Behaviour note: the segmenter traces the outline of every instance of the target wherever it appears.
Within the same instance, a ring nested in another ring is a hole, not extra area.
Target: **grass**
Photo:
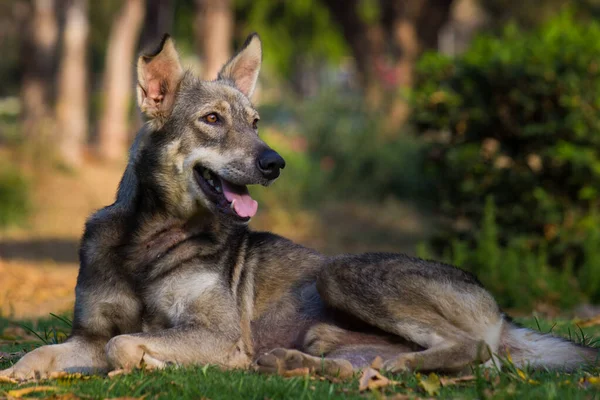
[[[253,372],[237,371],[223,371],[213,366],[185,368],[171,368],[160,371],[137,371],[128,375],[121,375],[111,378],[101,377],[65,378],[44,382],[25,383],[21,385],[11,384],[0,384],[0,398],[13,389],[41,385],[54,387],[54,391],[30,393],[26,396],[41,397],[53,395],[55,399],[67,394],[83,398],[143,397],[147,399],[236,399],[291,399],[392,398],[396,395],[403,394],[396,399],[432,397],[423,388],[433,381],[435,390],[437,376],[427,376],[416,373],[408,373],[389,377],[398,383],[376,391],[359,392],[358,376],[349,381],[325,380],[310,376],[289,378],[261,375]],[[431,393],[440,399],[459,398],[467,399],[486,398],[577,399],[600,399],[600,384],[592,378],[600,376],[600,368],[576,371],[572,374],[541,371],[522,371],[506,367],[502,372],[474,370],[475,378],[470,381],[443,386]],[[9,352],[24,350],[29,351],[45,342],[50,343],[61,341],[68,330],[68,322],[61,317],[52,317],[41,320],[16,322],[0,318],[0,342],[0,351]],[[599,347],[600,326],[580,329],[571,321],[563,320],[554,321],[526,318],[518,321],[528,327],[569,337],[578,342]],[[0,361],[0,368],[7,368],[12,362]],[[16,338],[14,331],[22,336]]]

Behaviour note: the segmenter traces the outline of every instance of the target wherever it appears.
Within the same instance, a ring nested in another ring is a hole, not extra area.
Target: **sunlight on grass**
[[[562,373],[521,369],[508,365],[500,372],[495,369],[473,368],[472,375],[459,379],[433,374],[407,373],[396,375],[383,374],[392,382],[377,390],[359,391],[358,373],[352,380],[344,381],[316,376],[304,376],[289,378],[261,375],[248,371],[222,371],[214,366],[206,366],[179,368],[173,367],[159,371],[139,371],[110,378],[69,375],[49,381],[22,384],[0,383],[0,393],[23,388],[42,385],[52,387],[51,392],[36,392],[37,396],[60,396],[71,394],[77,398],[106,398],[126,396],[135,397],[194,399],[202,398],[219,399],[282,399],[299,398],[314,399],[369,398],[382,399],[427,398],[433,395],[439,399],[462,398],[511,398],[584,399],[593,398],[600,393],[600,368]],[[52,343],[60,342],[68,332],[71,321],[64,316],[51,316],[37,321],[15,322],[0,318],[0,368],[7,368],[12,362],[1,356],[22,350],[29,351],[45,342]],[[574,341],[599,346],[600,325],[580,329],[569,320],[551,320],[532,317],[517,320],[526,327],[572,338]]]

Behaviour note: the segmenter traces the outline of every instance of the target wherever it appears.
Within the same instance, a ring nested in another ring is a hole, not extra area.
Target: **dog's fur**
[[[140,57],[138,64],[138,103],[149,121],[137,136],[114,203],[92,215],[86,225],[80,252],[81,265],[76,290],[76,301],[72,335],[65,343],[41,347],[24,356],[18,363],[0,374],[23,379],[44,376],[56,371],[99,373],[113,368],[150,367],[212,363],[229,368],[253,368],[270,373],[301,367],[347,376],[381,356],[388,371],[414,370],[460,372],[471,364],[490,363],[510,357],[515,364],[568,370],[596,361],[598,350],[514,326],[500,311],[494,299],[471,274],[451,266],[398,254],[380,253],[327,257],[270,233],[250,232],[245,217],[207,195],[194,171],[201,166],[234,185],[270,184],[283,166],[282,158],[265,174],[256,162],[269,148],[256,133],[257,112],[249,100],[255,86],[261,62],[261,43],[257,35],[251,35],[241,51],[225,65],[216,81],[204,82],[182,69],[172,40],[166,36],[156,51]]]

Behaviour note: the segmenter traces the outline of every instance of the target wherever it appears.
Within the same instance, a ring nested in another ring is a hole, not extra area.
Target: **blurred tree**
[[[521,29],[532,29],[555,15],[564,7],[576,7],[578,19],[597,19],[600,15],[600,0],[530,0],[526,1],[512,0],[479,0],[482,7],[491,17],[490,22],[491,27],[501,31],[508,22],[515,22]]]
[[[383,104],[386,90],[392,97],[388,111],[389,127],[394,130],[406,118],[408,109],[406,102],[398,94],[397,88],[412,87],[414,66],[417,59],[425,49],[437,49],[438,33],[449,17],[452,0],[408,0],[404,1],[384,0],[322,0],[327,6],[340,27],[351,49],[355,59],[358,73],[370,104],[377,107]]]
[[[216,79],[218,73],[221,68],[228,60],[231,54],[231,50],[233,30],[233,21],[232,0],[196,0],[196,10],[197,15],[195,23],[195,30],[196,44],[203,59],[202,72],[203,79],[210,80]]]
[[[22,106],[23,132],[33,149],[45,142],[48,137],[52,132],[54,119],[51,106],[55,67],[57,41],[58,37],[58,26],[55,0],[35,0],[31,2],[19,2],[16,6],[23,7],[22,14],[27,16],[25,20],[25,29],[22,44],[21,62],[23,67],[23,73],[21,91]]]
[[[87,0],[64,0],[60,2],[64,9],[65,19],[63,33],[62,54],[59,69],[57,102],[56,107],[58,150],[62,161],[71,167],[76,167],[82,162],[84,145],[88,130],[87,76],[86,53],[88,33],[89,29]]]
[[[146,5],[145,18],[140,43],[140,47],[143,51],[157,45],[165,33],[173,34],[172,30],[174,15],[174,0],[147,0]]]
[[[125,0],[119,13],[113,23],[108,41],[108,48],[105,63],[105,70],[103,80],[104,85],[102,111],[100,118],[98,131],[99,147],[99,153],[102,158],[110,160],[120,159],[125,155],[129,133],[129,123],[131,107],[131,102],[134,56],[144,17],[145,5],[143,0]]]
[[[269,70],[267,74],[262,74],[262,78],[287,79],[292,78],[291,87],[300,95],[311,94],[311,90],[306,90],[304,83],[299,81],[307,80],[310,86],[314,86],[315,76],[328,66],[335,65],[335,70],[339,72],[339,67],[348,53],[346,43],[338,25],[334,23],[330,12],[320,0],[285,1],[281,0],[235,0],[236,23],[242,39],[249,32],[255,31],[259,33],[265,49],[263,67]],[[317,86],[326,82],[317,82]],[[282,84],[280,79],[278,85]]]

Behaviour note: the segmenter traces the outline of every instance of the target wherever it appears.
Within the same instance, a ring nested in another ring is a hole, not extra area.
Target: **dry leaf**
[[[591,377],[581,378],[579,382],[580,386],[585,387],[589,387],[590,385],[596,387],[600,387],[600,377],[595,377]]]
[[[426,391],[428,395],[433,396],[438,395],[441,387],[441,383],[439,378],[436,374],[432,373],[425,379],[420,377],[419,381],[419,385]]]
[[[600,325],[600,315],[598,315],[592,318],[578,321],[575,322],[578,327],[584,328],[593,326]]]
[[[284,377],[290,377],[305,376],[310,374],[310,369],[305,367],[303,368],[299,368],[291,370],[287,370],[280,374]]]
[[[373,390],[390,385],[391,381],[382,375],[374,369],[369,367],[369,368],[364,369],[359,381],[359,391],[363,391],[368,389]]]
[[[0,383],[18,383],[18,381],[12,378],[4,376],[0,376]]]
[[[63,371],[54,371],[56,372],[52,372],[49,376],[49,379],[68,379],[75,380],[84,379],[88,379],[91,377],[88,375],[84,375],[80,373],[70,373]]]
[[[594,385],[600,385],[600,376],[598,377],[588,377],[587,380],[590,383]]]
[[[19,398],[31,393],[44,392],[61,390],[60,389],[59,387],[51,386],[33,386],[35,387],[30,387],[21,389],[11,390],[7,392],[8,397],[12,397]]]
[[[474,375],[467,375],[465,376],[452,378],[448,377],[444,377],[440,378],[440,382],[442,386],[449,386],[459,384],[464,382],[468,382],[472,381],[476,379]]]
[[[383,366],[383,359],[379,356],[377,356],[373,361],[371,365],[371,369],[372,368],[379,371]]]

